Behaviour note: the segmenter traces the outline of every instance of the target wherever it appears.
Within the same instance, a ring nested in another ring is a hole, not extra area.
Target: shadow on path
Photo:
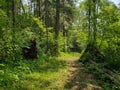
[[[83,64],[77,61],[79,60],[68,60],[70,61],[66,61],[68,62],[70,75],[68,77],[68,81],[65,86],[66,89],[69,90],[102,90],[102,88],[98,86],[96,81],[95,80],[93,75],[91,74],[85,73],[86,68],[85,70],[84,65],[81,65]]]

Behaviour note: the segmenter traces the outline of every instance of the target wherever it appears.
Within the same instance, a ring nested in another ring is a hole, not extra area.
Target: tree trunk
[[[20,4],[21,2],[23,12],[25,13],[25,9],[23,4],[22,1],[23,0],[20,0]]]
[[[48,33],[49,21],[48,16],[49,18],[49,13],[48,6],[49,8],[48,0],[45,0],[45,20],[46,32],[46,49],[45,53],[47,54],[49,49],[48,46]]]
[[[91,39],[91,7],[90,3],[92,2],[89,2],[89,6],[88,15],[88,40],[90,43]]]
[[[97,18],[98,8],[97,4],[98,6],[98,0],[94,0],[94,4],[92,5],[94,5],[93,10],[93,42],[95,43],[96,42],[97,32]]]
[[[13,25],[12,38],[12,44],[13,56],[12,55],[13,58],[11,59],[15,60],[16,59],[15,56],[15,29],[16,17],[16,6],[15,5],[16,1],[14,0],[12,0],[12,13],[13,21]]]
[[[38,0],[38,16],[41,17],[41,0]]]
[[[15,16],[16,18],[15,7],[15,0],[12,0],[12,10],[13,22],[13,28],[15,25],[16,19]]]
[[[8,11],[6,11],[8,18],[10,15],[10,1],[6,0],[7,5],[6,10]]]
[[[55,24],[55,51],[57,55],[58,53],[58,40],[60,27],[60,0],[56,0],[56,11]]]

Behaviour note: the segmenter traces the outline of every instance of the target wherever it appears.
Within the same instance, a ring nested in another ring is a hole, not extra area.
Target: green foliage
[[[13,2],[5,0],[0,0],[0,87],[3,89],[9,88],[12,89],[33,89],[44,88],[48,90],[47,86],[54,82],[60,77],[56,72],[59,71],[63,73],[61,69],[65,68],[66,64],[64,60],[62,61],[57,60],[51,56],[56,54],[55,46],[57,42],[58,46],[58,53],[60,54],[62,53],[66,58],[73,59],[72,57],[61,52],[67,52],[71,51],[76,52],[82,52],[90,42],[91,46],[85,52],[82,58],[88,64],[89,60],[100,60],[101,62],[105,62],[106,66],[119,71],[120,69],[120,12],[120,8],[108,0],[105,0],[98,2],[94,3],[93,1],[85,0],[80,2],[80,6],[76,8],[74,0],[64,0],[60,1],[60,17],[58,30],[58,39],[55,38],[55,27],[56,23],[55,21],[56,17],[55,16],[57,9],[55,0],[48,0],[48,2],[41,1],[39,2],[34,0],[30,1],[31,5],[25,6],[23,4],[20,0],[14,0],[17,2]],[[100,83],[103,88],[107,90],[107,89],[111,89],[115,90],[120,88],[114,84],[111,87],[111,84],[105,83],[107,76],[103,72],[97,71],[95,67],[100,67],[101,69],[102,65],[98,65],[96,66],[92,65],[88,66],[88,70],[91,70],[97,76],[98,76],[97,80],[100,79]],[[31,40],[36,40],[38,52],[38,59],[34,60],[27,60],[23,59],[23,48],[29,48]],[[38,85],[39,82],[40,86],[36,88],[36,86],[31,84],[32,81]],[[51,88],[56,90],[58,85],[54,83],[56,86]],[[53,77],[55,78],[53,81],[49,78]],[[109,78],[108,82],[113,80]],[[25,12],[22,11],[25,7]],[[46,8],[45,2],[48,6]],[[15,7],[11,6],[15,4]],[[45,78],[45,74],[48,78]],[[102,85],[103,82],[106,85]],[[58,76],[56,78],[54,76]],[[84,87],[84,82],[83,85]],[[24,87],[27,86],[29,87]]]
[[[98,50],[104,57],[104,60],[107,64],[107,66],[112,68],[118,70],[120,69],[120,62],[119,58],[120,54],[119,46],[120,40],[120,22],[120,10],[118,6],[117,6],[113,3],[108,0],[104,0],[99,2],[96,2],[97,6],[96,10],[94,11],[94,3],[87,0],[80,2],[80,17],[83,19],[80,19],[82,24],[81,23],[79,27],[83,28],[85,33],[86,33],[86,30],[88,30],[88,43],[94,42],[96,41],[91,41],[93,36],[94,36],[95,26],[97,27],[97,29],[95,37],[97,38],[96,43],[95,43]],[[98,8],[98,12],[94,12],[97,11],[97,8]],[[85,23],[88,22],[89,22],[90,19],[90,23]],[[96,23],[94,23],[95,21],[96,18]],[[96,59],[97,58],[93,59],[96,60]],[[94,15],[95,13],[95,17]],[[89,31],[90,28],[90,32]],[[89,35],[90,34],[90,37]],[[90,51],[91,53],[91,50]]]
[[[46,41],[45,36],[46,36],[45,33],[45,28],[42,23],[39,19],[32,17],[34,16],[29,15],[29,16],[25,14],[21,15],[17,15],[19,16],[18,21],[20,21],[18,27],[16,24],[16,27],[12,28],[11,26],[10,28],[11,24],[9,24],[11,21],[8,22],[9,19],[6,17],[2,17],[1,15],[0,19],[5,20],[7,21],[5,21],[0,23],[1,27],[0,26],[1,30],[0,28],[1,32],[0,43],[1,44],[0,48],[1,52],[0,53],[0,57],[3,59],[7,58],[11,58],[14,57],[13,54],[13,43],[15,47],[14,46],[15,53],[14,53],[17,58],[21,57],[22,49],[24,47],[29,47],[29,42],[32,40],[36,39],[37,43],[37,46],[41,48],[40,46],[40,42],[41,44],[45,44],[45,39]],[[14,39],[13,36],[13,30],[14,28]],[[6,28],[6,23],[8,23],[8,25]],[[26,28],[25,23],[27,26]],[[42,35],[43,33],[43,36],[40,36]],[[30,23],[26,23],[27,22],[28,22]],[[23,18],[25,19],[22,19]],[[41,35],[40,34],[41,32]]]
[[[106,66],[102,63],[103,64],[102,66],[100,62],[100,64],[98,63],[86,63],[85,67],[86,67],[85,73],[86,72],[91,74],[91,72],[94,76],[99,85],[105,90],[111,90],[109,89],[115,90],[119,90],[120,87],[119,86],[117,82],[116,84],[117,81],[113,79],[116,79],[116,76],[115,75],[117,74],[113,73],[111,74],[113,75],[108,74],[103,70],[105,69],[104,66]],[[119,80],[118,78],[117,80]]]
[[[55,77],[52,76],[54,75],[58,77],[60,76],[55,72],[57,72],[62,69],[65,69],[66,68],[66,64],[65,61],[56,60],[54,57],[42,56],[40,56],[39,59],[33,60],[34,61],[30,60],[19,60],[19,64],[15,65],[17,66],[12,66],[14,65],[9,63],[9,65],[7,64],[3,65],[5,64],[0,64],[0,88],[2,89],[4,88],[9,89],[7,88],[15,89],[15,90],[19,88],[20,89],[26,88],[27,90],[30,86],[30,88],[33,88],[29,85],[33,85],[32,84],[31,82],[32,82],[36,83],[37,87],[34,87],[35,89],[38,88],[45,88],[49,86],[51,82],[52,83],[55,82],[48,79],[53,79],[53,81]],[[37,85],[38,82],[41,85]],[[26,85],[28,84],[29,87],[27,87]]]
[[[120,57],[120,50],[119,46],[114,45],[116,46],[114,46],[113,44],[106,49],[106,54],[105,54],[107,58],[108,62],[108,65],[113,68],[117,70],[119,70],[120,68],[120,63],[119,65],[120,61],[119,59]]]
[[[120,68],[120,64],[117,63],[120,63],[119,60],[120,56],[119,58],[120,54],[119,46],[120,40],[119,41],[120,37],[120,31],[119,33],[120,24],[119,26],[120,21],[119,16],[120,18],[119,10],[120,9],[113,4],[113,3],[103,1],[105,2],[101,3],[101,10],[99,18],[101,19],[101,22],[99,27],[104,30],[102,30],[103,33],[102,38],[99,45],[100,45],[101,52],[104,54],[107,60],[106,61],[108,64],[108,66],[113,68],[114,69],[119,70]]]
[[[87,39],[87,35],[83,32],[79,30],[72,30],[69,32],[69,36],[70,35],[68,40],[70,41],[68,41],[69,47],[71,50],[72,51],[79,52],[83,52],[81,51],[85,48]],[[76,28],[75,27],[75,29],[76,29]]]

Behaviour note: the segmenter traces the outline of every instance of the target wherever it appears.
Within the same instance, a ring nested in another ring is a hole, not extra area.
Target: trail
[[[73,56],[70,58],[66,59],[66,61],[68,64],[68,69],[69,67],[68,72],[70,73],[68,77],[68,80],[66,81],[68,81],[65,86],[66,89],[69,90],[101,90],[103,89],[99,86],[97,84],[96,80],[94,79],[94,75],[90,74],[89,74],[85,72],[86,68],[84,68],[84,66],[77,60],[79,59],[75,57],[77,56]]]

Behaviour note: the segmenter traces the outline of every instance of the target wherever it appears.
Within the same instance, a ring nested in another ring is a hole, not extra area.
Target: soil
[[[66,85],[65,86],[66,89],[69,90],[103,90],[99,85],[98,87],[96,80],[94,79],[94,75],[86,73],[85,70],[86,70],[83,64],[81,63],[77,60],[67,60],[67,61],[69,68],[70,75],[68,77],[68,81]]]

